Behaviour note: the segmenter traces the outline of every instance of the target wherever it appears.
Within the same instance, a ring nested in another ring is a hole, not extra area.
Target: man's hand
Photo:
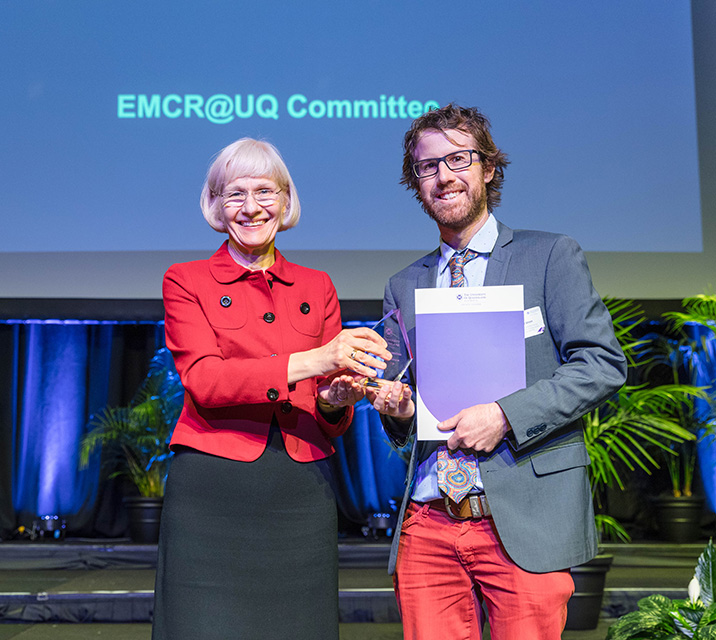
[[[440,431],[454,431],[447,441],[446,445],[450,450],[463,449],[490,452],[501,442],[511,428],[507,419],[499,405],[495,402],[488,404],[481,404],[468,407],[452,417],[436,425]]]
[[[410,420],[413,416],[415,412],[415,407],[412,397],[412,391],[410,387],[398,381],[396,381],[391,384],[384,384],[376,390],[371,388],[366,388],[366,396],[375,409],[382,414],[390,416],[403,421]]]

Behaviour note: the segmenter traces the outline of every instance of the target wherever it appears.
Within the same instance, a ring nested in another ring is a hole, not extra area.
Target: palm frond
[[[612,318],[612,322],[615,335],[630,365],[635,365],[638,353],[645,343],[644,339],[638,339],[633,336],[633,330],[645,320],[645,314],[641,306],[636,301],[604,297],[603,301]]]
[[[86,467],[93,452],[102,448],[104,466],[118,470],[112,475],[128,475],[143,496],[162,496],[166,475],[171,457],[168,447],[172,432],[183,406],[183,388],[174,367],[167,365],[168,350],[160,349],[150,361],[149,371],[127,407],[106,407],[90,418],[90,429],[80,441],[80,467]]]
[[[630,542],[631,538],[625,528],[614,518],[606,514],[595,514],[595,524],[600,537],[608,537],[613,539],[617,539],[623,542]]]
[[[663,315],[672,325],[674,329],[681,330],[688,324],[697,324],[710,330],[716,334],[716,294],[711,293],[709,294],[705,293],[683,299],[682,305],[685,310],[684,312],[668,312]]]
[[[647,448],[650,446],[663,451],[668,455],[674,455],[671,444],[695,440],[696,434],[684,427],[679,420],[678,407],[693,401],[694,396],[701,396],[704,392],[701,388],[682,385],[667,385],[655,388],[625,385],[616,395],[601,407],[586,416],[584,426],[585,442],[591,461],[589,468],[590,479],[595,493],[602,486],[617,486],[623,490],[624,482],[619,472],[617,462],[632,471],[638,468],[649,474],[660,465]]]

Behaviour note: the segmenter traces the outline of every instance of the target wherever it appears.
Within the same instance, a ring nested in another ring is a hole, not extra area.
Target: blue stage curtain
[[[78,464],[80,439],[88,429],[89,416],[108,404],[125,404],[146,374],[150,359],[156,348],[163,345],[163,325],[156,323],[127,323],[63,320],[42,321],[5,321],[0,327],[0,385],[0,442],[3,446],[0,456],[0,536],[13,536],[20,525],[30,528],[37,517],[56,515],[66,520],[68,533],[90,536],[99,535],[114,537],[124,534],[127,520],[120,503],[124,489],[121,479],[108,481],[100,469],[100,453],[93,456],[87,469],[80,470]]]
[[[406,472],[406,463],[397,452],[392,449],[383,431],[379,415],[367,401],[363,400],[356,405],[355,416],[350,429],[334,442],[336,454],[331,458],[338,481],[337,494],[338,506],[346,517],[357,523],[366,524],[373,514],[387,514],[392,512],[391,501],[398,504],[403,495]]]
[[[15,429],[15,461],[13,479],[13,504],[18,513],[67,516],[76,515],[86,506],[92,504],[96,497],[99,472],[99,459],[95,458],[87,469],[81,471],[78,466],[79,441],[84,433],[89,415],[106,404],[108,397],[108,378],[113,326],[58,323],[28,325],[22,357],[24,361],[24,377],[19,381],[22,391]]]
[[[716,402],[716,337],[713,331],[705,327],[691,324],[688,328],[689,337],[701,348],[694,348],[690,354],[691,362],[691,383],[697,386],[706,387],[709,391],[712,401]],[[716,514],[716,446],[713,433],[709,433],[704,430],[700,433],[700,438],[697,444],[697,457],[700,474],[707,503],[710,510]],[[712,409],[706,401],[697,400],[697,413],[712,424],[712,429],[716,430],[716,420]]]

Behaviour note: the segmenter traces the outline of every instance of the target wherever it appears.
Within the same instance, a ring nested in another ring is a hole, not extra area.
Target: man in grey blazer
[[[474,404],[464,397],[464,410],[437,426],[446,433],[447,443],[415,440],[390,561],[406,639],[481,638],[483,602],[488,612],[492,639],[559,638],[566,620],[566,604],[574,589],[568,569],[595,556],[597,545],[581,418],[624,384],[627,363],[614,336],[610,315],[593,287],[584,255],[575,241],[563,235],[511,229],[497,221],[491,213],[498,204],[507,158],[493,143],[488,119],[475,109],[449,105],[419,117],[405,136],[403,180],[441,230],[440,247],[392,277],[385,288],[384,313],[399,307],[415,354],[415,289],[447,286],[524,285],[524,307],[537,320],[537,331],[525,338],[527,387],[488,404]],[[400,447],[408,444],[415,431],[414,368],[400,382],[369,395],[393,444]],[[453,456],[462,457],[471,470],[457,469],[457,480],[468,480],[468,495],[456,501],[446,497],[445,474],[451,474]],[[397,375],[399,363],[389,365],[385,378]],[[385,330],[399,331],[391,317]]]

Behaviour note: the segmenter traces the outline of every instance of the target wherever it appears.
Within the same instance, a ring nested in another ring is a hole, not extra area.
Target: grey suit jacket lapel
[[[511,255],[510,245],[513,238],[513,230],[497,221],[499,233],[495,246],[488,261],[484,284],[487,285],[501,285],[505,282],[507,270],[510,261]]]
[[[437,269],[440,250],[438,248],[423,258],[423,264],[426,268],[419,274],[416,288],[435,288],[437,281]]]

